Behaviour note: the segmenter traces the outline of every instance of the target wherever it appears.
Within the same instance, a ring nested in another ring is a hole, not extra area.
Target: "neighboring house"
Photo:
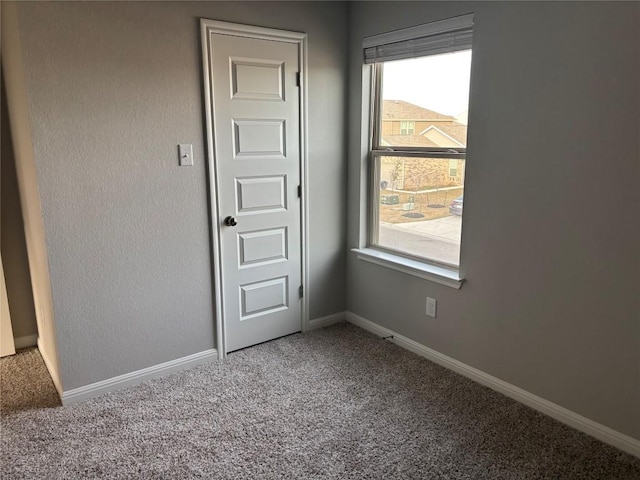
[[[382,136],[391,135],[402,135],[418,133],[433,125],[450,125],[455,122],[454,117],[446,115],[400,100],[384,100],[383,105]]]
[[[446,115],[400,100],[385,100],[383,104],[382,137],[382,145],[399,146],[449,148],[465,148],[467,126],[451,116]],[[389,188],[415,190],[427,187],[438,187],[462,185],[464,181],[464,160],[406,158],[400,157],[382,157],[381,183]],[[461,114],[458,119],[465,119],[467,114]]]

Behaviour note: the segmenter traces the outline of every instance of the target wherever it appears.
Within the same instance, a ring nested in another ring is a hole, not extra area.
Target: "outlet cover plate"
[[[436,317],[436,303],[437,305],[436,299],[428,297],[426,299],[426,315],[427,315],[434,318]]]

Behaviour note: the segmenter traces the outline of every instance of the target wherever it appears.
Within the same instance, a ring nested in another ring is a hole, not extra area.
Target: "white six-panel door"
[[[300,181],[300,94],[296,76],[300,70],[298,44],[210,32],[208,58],[212,97],[212,134],[217,195],[218,234],[220,258],[220,296],[224,326],[225,348],[228,352],[300,331],[302,317],[301,284],[301,203],[298,193]]]

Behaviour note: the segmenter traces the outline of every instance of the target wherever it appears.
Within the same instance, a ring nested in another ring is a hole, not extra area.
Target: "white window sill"
[[[351,250],[358,256],[356,258],[402,272],[456,289],[460,289],[465,279],[460,278],[458,269],[426,263],[370,248],[356,248]]]

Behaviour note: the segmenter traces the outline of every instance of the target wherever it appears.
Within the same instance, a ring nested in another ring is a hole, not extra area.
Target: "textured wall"
[[[214,347],[214,317],[208,220],[203,93],[199,21],[200,17],[307,32],[309,36],[309,141],[311,233],[310,270],[311,319],[344,310],[345,304],[345,160],[344,103],[346,83],[346,6],[341,3],[289,3],[282,5],[261,2],[55,3],[19,3],[19,21],[33,130],[33,141],[43,207],[60,356],[65,390],[74,388]],[[193,143],[195,167],[177,167],[176,143]]]
[[[20,33],[18,24],[17,7],[16,2],[0,2],[1,15],[2,53],[2,66],[6,91],[13,150],[25,231],[25,236],[38,333],[38,345],[58,392],[62,392],[63,387],[60,371],[47,251],[36,167],[32,142],[31,121],[23,68],[22,48],[20,44]]]
[[[4,83],[4,78],[2,82],[1,116],[0,120],[1,138],[1,177],[0,224],[2,256],[14,338],[37,335],[37,327],[33,299],[22,213],[19,193],[17,176],[10,131]]]
[[[355,2],[350,5],[350,88],[349,197],[348,246],[361,246],[365,211],[360,208],[367,182],[361,170],[362,37],[475,11],[474,43],[461,267],[468,282],[458,291],[358,260],[350,253],[348,260],[348,309],[445,354],[628,435],[640,439],[640,188],[639,139],[640,123],[640,6],[636,3],[511,3]],[[438,299],[438,319],[426,319],[424,309],[426,295]]]

